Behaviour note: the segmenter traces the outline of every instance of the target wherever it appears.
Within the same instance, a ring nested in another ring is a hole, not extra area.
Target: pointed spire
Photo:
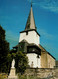
[[[34,29],[36,30],[35,22],[34,19],[32,7],[32,1],[31,3],[31,8],[27,21],[26,25],[25,30],[29,30]]]

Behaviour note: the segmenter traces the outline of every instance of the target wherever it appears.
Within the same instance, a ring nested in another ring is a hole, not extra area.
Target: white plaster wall
[[[41,67],[41,63],[40,65],[41,61],[40,58],[37,58],[37,54],[33,53],[31,53],[27,54],[27,55],[29,62],[30,68],[33,61],[33,68],[37,68],[36,67],[40,68]]]
[[[36,59],[38,59],[37,63],[37,67],[40,68],[41,68],[41,56],[38,56],[40,57]]]
[[[40,42],[40,36],[34,31],[30,31],[29,31],[27,36],[26,33],[27,32],[20,33],[20,37],[19,42],[20,42],[24,39],[29,43],[35,43],[37,46]]]

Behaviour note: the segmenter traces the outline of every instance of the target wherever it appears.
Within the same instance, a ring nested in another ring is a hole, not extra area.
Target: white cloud
[[[12,33],[12,32],[8,30],[6,33],[6,39],[10,44],[10,48],[11,48],[18,44],[19,39],[17,35]]]
[[[33,0],[33,4],[36,5],[37,5],[42,8],[45,9],[50,10],[50,11],[58,13],[58,0],[35,0],[37,1]],[[31,1],[29,0],[28,0],[29,2]]]
[[[40,36],[41,34],[43,38],[43,35],[45,39],[48,39],[53,40],[53,35],[46,32],[48,31],[45,30],[40,28],[38,29],[37,29],[40,34]]]
[[[18,36],[14,34],[10,31],[8,30],[6,33],[6,39],[8,40],[12,40],[13,41],[18,42]]]

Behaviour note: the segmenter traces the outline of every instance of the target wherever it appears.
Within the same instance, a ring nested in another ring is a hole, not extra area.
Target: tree
[[[19,52],[12,53],[13,51],[12,49],[10,53],[9,48],[9,44],[5,39],[5,31],[0,25],[0,72],[4,72],[9,73],[11,67],[11,63],[14,57],[15,59],[15,63],[16,61],[15,65],[17,73],[20,72],[21,74],[24,73],[25,70],[28,65],[28,59],[26,55],[26,54],[23,53],[19,51]]]
[[[9,44],[5,39],[5,31],[1,26],[0,24],[0,72],[7,72],[8,68],[7,67],[7,59],[8,61],[7,56],[9,52]]]
[[[20,51],[18,52],[16,52],[16,57],[15,58],[16,64],[15,65],[17,73],[20,72],[22,75],[26,69],[28,65],[28,59],[26,55],[27,54],[25,54]]]
[[[11,56],[12,60],[14,57],[15,61],[15,64],[16,72],[19,73],[23,74],[28,65],[28,59],[25,53],[22,53],[21,51],[14,53],[11,54]]]

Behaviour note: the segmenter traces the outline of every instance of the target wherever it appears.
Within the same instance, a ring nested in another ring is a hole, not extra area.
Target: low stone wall
[[[58,79],[58,68],[28,68],[25,73],[25,75],[37,77],[39,79]]]

